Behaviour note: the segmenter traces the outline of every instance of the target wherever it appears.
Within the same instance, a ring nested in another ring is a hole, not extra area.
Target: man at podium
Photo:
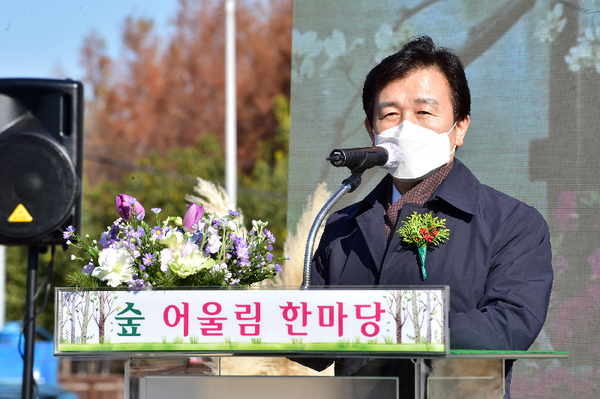
[[[479,182],[469,169],[455,157],[457,148],[464,143],[470,122],[470,93],[462,62],[452,50],[437,47],[428,36],[413,39],[398,52],[388,57],[370,71],[365,80],[362,95],[366,129],[374,144],[391,143],[401,150],[400,161],[364,199],[335,213],[329,218],[312,262],[311,286],[336,285],[450,285],[449,329],[451,349],[527,350],[539,333],[545,321],[553,279],[549,230],[540,212],[524,203]],[[335,365],[336,375],[388,375],[400,377],[401,397],[414,398],[414,366],[410,360],[370,359],[337,359]],[[418,245],[405,242],[398,231],[414,212],[444,219],[449,235],[441,244],[427,248],[424,268],[419,262]],[[510,397],[509,387],[512,362],[506,361],[506,398]]]

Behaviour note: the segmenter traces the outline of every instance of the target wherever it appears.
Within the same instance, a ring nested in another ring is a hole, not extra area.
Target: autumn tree
[[[180,147],[195,146],[201,136],[210,133],[216,134],[222,145],[224,141],[225,99],[225,31],[224,1],[179,0],[179,9],[173,21],[175,30],[171,36],[165,39],[157,37],[151,20],[127,18],[123,34],[124,53],[119,61],[108,57],[103,40],[93,33],[85,39],[81,62],[86,71],[84,79],[87,93],[91,93],[87,110],[86,133],[87,173],[93,182],[103,175],[110,178],[123,177],[123,171],[115,166],[120,161],[134,161],[156,150],[161,154],[176,145]],[[277,122],[273,107],[273,99],[280,94],[289,98],[290,88],[292,13],[292,0],[252,1],[237,1],[236,12],[236,53],[238,138],[238,161],[244,172],[249,173],[257,157],[261,140],[276,137]],[[92,163],[88,160],[102,161]]]
[[[187,209],[185,195],[192,193],[197,176],[224,184],[223,132],[224,128],[224,6],[222,1],[181,0],[179,10],[174,19],[175,30],[172,36],[163,39],[155,33],[151,20],[128,18],[122,35],[126,50],[119,61],[108,56],[104,41],[97,33],[85,37],[80,59],[86,71],[81,80],[85,83],[86,101],[83,233],[97,238],[118,216],[114,207],[115,196],[124,192],[136,197],[149,207],[160,207],[166,215],[183,215]],[[269,221],[269,226],[278,239],[279,251],[285,238],[289,123],[289,85],[291,56],[292,0],[276,0],[255,2],[237,0],[238,159],[245,173],[241,174],[238,203],[249,222],[254,218]],[[7,251],[7,320],[17,320],[23,315],[26,282],[27,251],[25,247],[9,247]],[[84,266],[70,260],[70,252],[58,248],[51,263],[51,251],[40,255],[40,276],[51,274],[51,287],[65,286],[65,275]],[[54,322],[53,295],[46,302],[39,295],[37,324],[52,330]]]

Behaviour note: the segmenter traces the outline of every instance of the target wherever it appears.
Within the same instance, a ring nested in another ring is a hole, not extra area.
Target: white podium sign
[[[447,326],[447,287],[421,289],[396,287],[392,289],[229,290],[209,289],[127,291],[56,289],[55,355],[88,356],[92,353],[103,356],[162,352],[220,354],[235,353],[287,354],[310,353],[414,353],[445,354],[448,347]]]

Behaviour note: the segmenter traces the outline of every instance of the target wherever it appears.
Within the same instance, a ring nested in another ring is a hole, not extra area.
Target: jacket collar
[[[467,167],[462,162],[455,158],[453,167],[450,172],[431,197],[427,202],[440,199],[460,210],[471,215],[476,214],[476,209],[479,181]]]
[[[376,207],[381,206],[385,209],[389,200],[390,185],[393,184],[392,178],[390,174],[386,174],[385,176],[377,185],[363,200],[359,212],[363,212],[372,207]]]
[[[466,213],[473,215],[476,213],[476,206],[479,181],[467,167],[459,160],[455,158],[452,168],[448,175],[436,190],[427,202],[441,199],[456,208]],[[389,185],[393,184],[391,174],[387,174],[380,182],[361,202],[357,214],[361,214],[372,208],[386,207],[389,193]]]

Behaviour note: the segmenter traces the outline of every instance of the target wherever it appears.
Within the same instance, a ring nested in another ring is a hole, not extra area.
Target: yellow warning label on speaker
[[[19,204],[15,209],[8,219],[9,222],[17,223],[22,222],[32,222],[33,218],[32,217],[23,204]]]

